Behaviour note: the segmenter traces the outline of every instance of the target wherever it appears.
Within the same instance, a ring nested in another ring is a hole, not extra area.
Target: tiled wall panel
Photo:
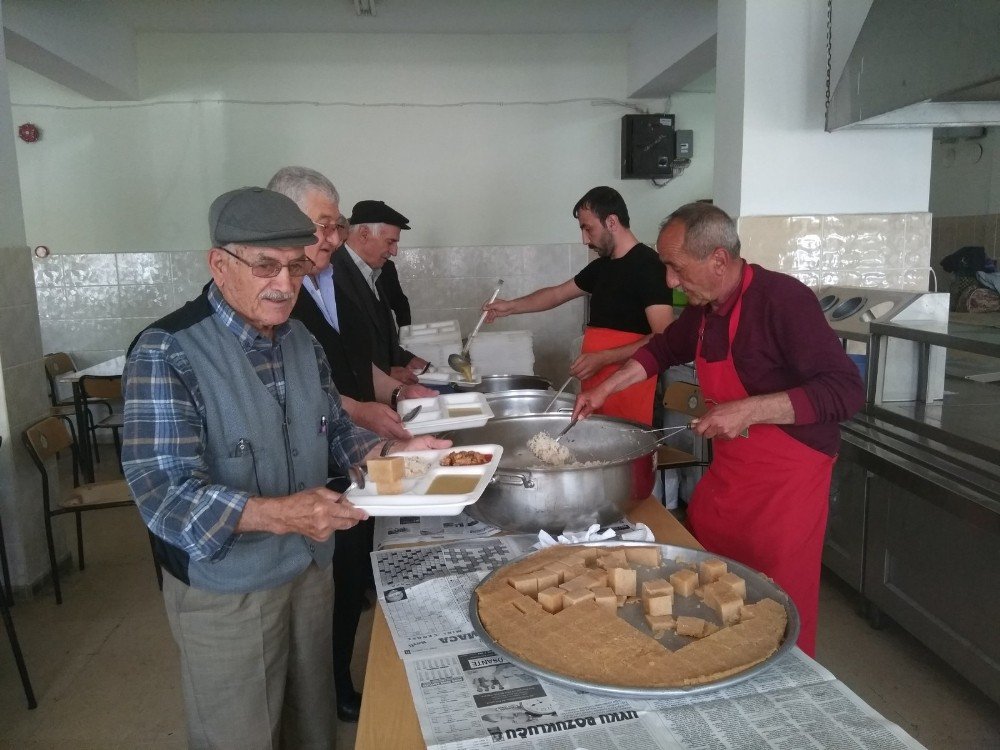
[[[71,351],[81,368],[121,354],[138,331],[157,318],[197,295],[208,278],[205,251],[168,253],[64,254],[33,262],[44,351]],[[742,217],[739,222],[744,258],[793,275],[810,285],[839,284],[897,289],[927,289],[931,246],[930,214]],[[410,299],[415,323],[457,319],[467,335],[499,278],[504,278],[503,298],[511,298],[566,281],[589,261],[589,252],[582,244],[519,246],[404,248],[396,259],[402,283]],[[586,310],[583,298],[548,313],[508,317],[495,323],[493,330],[530,330],[533,335],[537,373],[561,383],[578,347]]]
[[[931,215],[926,213],[907,214],[863,214],[795,216],[749,216],[738,219],[744,257],[765,267],[793,275],[812,287],[830,284],[924,291],[929,288],[929,270],[931,250]]]
[[[196,296],[209,278],[204,252],[152,253],[88,253],[55,255],[33,261],[43,348],[45,352],[65,351],[71,353],[79,367],[85,367],[122,354],[136,334],[151,322]]]
[[[196,296],[209,278],[205,252],[150,253],[64,254],[33,260],[43,350],[71,352],[80,368],[120,355],[139,331],[150,323]],[[587,249],[580,244],[530,246],[405,248],[396,259],[403,286],[409,296],[415,323],[457,319],[466,335],[478,319],[482,303],[489,297],[498,279],[504,279],[502,297],[514,297],[566,281],[589,261]],[[582,333],[585,306],[580,299],[549,313],[512,317],[497,322],[493,330],[529,330],[533,333],[537,373],[562,381],[575,353],[572,346]]]

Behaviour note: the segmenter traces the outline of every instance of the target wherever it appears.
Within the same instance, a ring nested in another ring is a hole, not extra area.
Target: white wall
[[[13,65],[11,83],[16,118],[38,122],[44,133],[41,143],[18,148],[28,242],[63,251],[193,250],[207,245],[205,218],[210,201],[223,191],[243,184],[263,184],[277,167],[294,162],[327,172],[340,189],[347,209],[363,198],[383,198],[411,218],[414,229],[403,236],[406,246],[509,245],[573,242],[580,235],[570,213],[574,202],[591,186],[610,183],[624,194],[640,237],[653,238],[660,218],[682,202],[711,195],[713,98],[709,93],[673,97],[678,126],[695,130],[696,159],[686,173],[661,190],[644,181],[618,181],[620,117],[633,110],[607,102],[626,91],[626,46],[621,35],[442,36],[432,35],[242,35],[148,35],[139,37],[140,82],[144,99],[136,104],[96,104]]]
[[[934,141],[930,198],[930,208],[935,216],[969,216],[1000,213],[1000,128],[988,128],[985,138],[950,142]]]
[[[922,212],[928,209],[931,138],[930,128],[827,133],[824,129],[826,58],[826,3],[821,0],[775,0],[760,3],[744,1],[719,4],[716,190],[723,208],[738,215]],[[742,82],[743,92],[731,91]]]
[[[138,93],[138,85],[133,31],[124,24],[106,4],[96,0],[80,3],[57,0],[6,0],[4,7],[5,33],[8,39],[7,54],[12,61],[31,60],[35,70],[64,85],[99,100],[134,99]]]
[[[715,67],[715,43],[717,16],[715,3],[698,0],[675,0],[669,4],[661,4],[649,10],[634,24],[629,33],[628,91],[638,96],[668,96]]]

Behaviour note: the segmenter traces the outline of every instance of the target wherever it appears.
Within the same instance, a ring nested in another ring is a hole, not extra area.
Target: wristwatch
[[[390,398],[390,405],[394,410],[397,406],[398,402],[403,386],[401,385],[393,389]]]

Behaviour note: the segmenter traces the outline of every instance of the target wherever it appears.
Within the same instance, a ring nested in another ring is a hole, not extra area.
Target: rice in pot
[[[563,466],[574,462],[575,458],[566,446],[559,443],[550,435],[544,432],[539,432],[529,439],[527,445],[532,454],[544,463],[555,466]]]

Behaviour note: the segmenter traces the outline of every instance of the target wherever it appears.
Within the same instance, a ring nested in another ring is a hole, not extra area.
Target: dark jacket
[[[335,284],[338,316],[341,332],[336,331],[327,321],[319,307],[307,289],[301,289],[291,316],[300,320],[319,342],[327,356],[335,385],[340,394],[359,401],[376,401],[371,368],[372,362],[370,337],[368,333],[366,316],[351,300],[347,294],[342,294],[336,280],[337,274],[335,269]]]
[[[397,326],[403,326],[411,325],[412,320],[409,302],[401,286],[398,274],[398,270],[392,260],[388,260],[383,267],[377,283],[385,292],[386,298],[391,309],[395,315]]]
[[[361,312],[370,337],[372,363],[388,374],[392,366],[405,366],[415,355],[399,346],[398,333],[384,292],[379,299],[374,294],[357,266],[346,250],[342,247],[333,254],[332,261],[339,313],[341,295]],[[342,322],[341,328],[345,331],[345,326]]]

